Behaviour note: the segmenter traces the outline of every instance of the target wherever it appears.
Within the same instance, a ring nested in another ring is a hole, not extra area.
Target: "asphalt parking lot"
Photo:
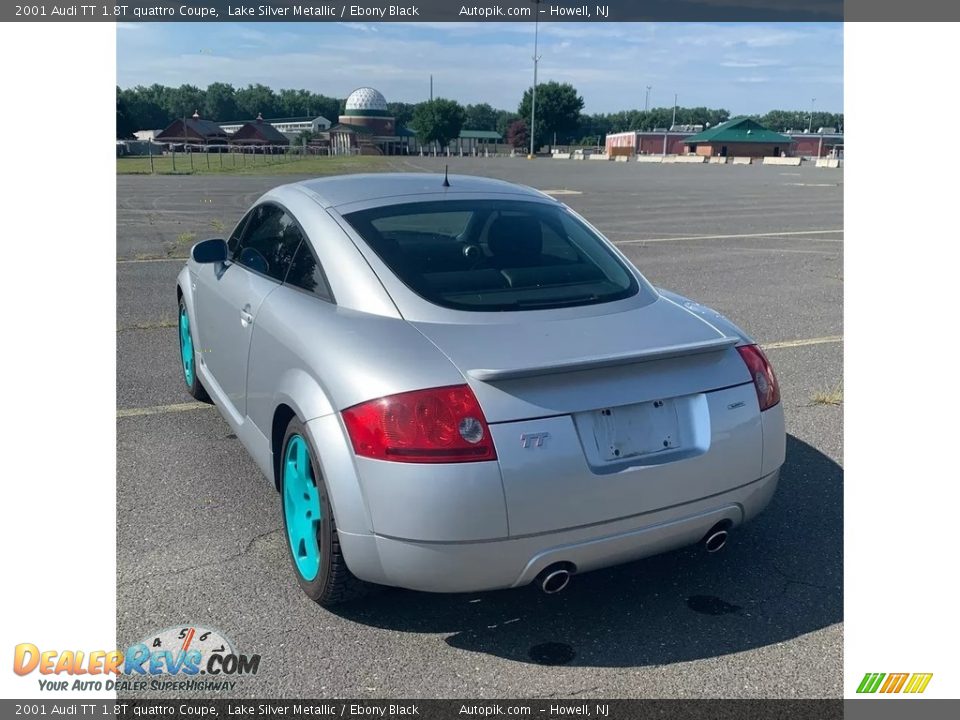
[[[665,697],[838,697],[842,694],[843,622],[843,482],[842,405],[832,404],[842,381],[843,171],[804,167],[665,165],[510,159],[392,160],[396,170],[427,169],[494,176],[554,192],[617,243],[653,283],[692,297],[723,312],[766,345],[781,382],[789,436],[780,488],[767,512],[732,535],[726,550],[714,555],[691,549],[577,577],[565,593],[547,597],[530,588],[492,593],[442,596],[389,589],[362,603],[326,611],[299,592],[285,552],[278,496],[214,410],[189,403],[178,365],[175,278],[184,260],[167,257],[184,252],[192,239],[225,235],[259,193],[296,177],[202,176],[117,176],[117,350],[117,641],[122,648],[156,630],[183,623],[218,628],[243,652],[262,655],[259,673],[238,679],[233,697]]]

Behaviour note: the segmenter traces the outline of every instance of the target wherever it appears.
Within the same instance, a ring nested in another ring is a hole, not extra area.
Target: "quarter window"
[[[313,293],[326,300],[332,300],[332,294],[321,266],[307,242],[302,242],[295,254],[285,279],[285,283]]]
[[[291,216],[280,207],[268,203],[259,206],[253,210],[243,232],[240,242],[233,255],[235,262],[257,272],[282,282],[291,264],[292,259],[303,238],[298,226]]]

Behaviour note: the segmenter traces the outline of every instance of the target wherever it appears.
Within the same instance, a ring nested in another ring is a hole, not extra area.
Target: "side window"
[[[326,300],[332,300],[332,294],[321,266],[310,247],[308,242],[304,241],[300,246],[295,255],[286,278],[285,283],[313,293]]]
[[[232,257],[237,263],[282,282],[289,268],[294,254],[302,239],[302,234],[293,219],[283,209],[268,203],[259,206],[253,210],[244,230],[239,244]]]
[[[234,229],[227,242],[228,246],[228,251],[231,258],[234,258],[238,248],[243,231],[249,220],[256,210],[251,210],[244,216]]]

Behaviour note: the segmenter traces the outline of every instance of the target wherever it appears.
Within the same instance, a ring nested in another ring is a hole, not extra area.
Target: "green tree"
[[[454,139],[458,137],[465,119],[465,109],[455,101],[441,98],[417,104],[414,111],[411,126],[417,133],[421,141],[425,144],[436,142],[441,147],[445,147]]]
[[[239,119],[235,95],[235,90],[231,84],[219,82],[209,84],[205,91],[203,107],[200,111],[205,118],[221,122]]]
[[[276,97],[276,109],[279,116],[285,117],[316,116],[315,109],[316,103],[315,96],[308,90],[281,89],[279,93]]]
[[[203,114],[204,108],[204,92],[196,86],[185,84],[177,88],[167,88],[164,94],[164,108],[171,120],[176,118],[191,117],[195,112]]]
[[[323,95],[315,95],[317,106],[316,104],[317,115],[325,117],[332,123],[337,123],[341,111],[340,109],[342,104],[345,104],[345,99],[330,97]]]
[[[137,128],[134,125],[123,93],[119,87],[116,87],[116,139],[123,139],[131,137]]]
[[[585,102],[570,83],[560,83],[552,81],[537,85],[537,97],[535,130],[535,140],[539,145],[552,143],[556,132],[557,142],[566,143],[577,133],[580,115]],[[525,92],[517,113],[525,120],[531,117],[532,87]]]
[[[279,102],[276,95],[272,89],[261,84],[256,84],[237,90],[235,95],[238,113],[242,119],[251,119],[256,117],[259,112],[265,118],[278,117]]]
[[[498,110],[496,113],[496,117],[494,129],[502,136],[506,137],[509,126],[516,120],[519,119],[516,113],[504,110]]]
[[[387,105],[388,112],[395,118],[396,127],[407,127],[412,121],[416,105],[411,103],[399,102],[389,102]]]
[[[475,130],[482,130],[493,131],[497,129],[498,112],[490,105],[486,103],[466,105],[465,111],[466,115],[465,122],[466,129]]]

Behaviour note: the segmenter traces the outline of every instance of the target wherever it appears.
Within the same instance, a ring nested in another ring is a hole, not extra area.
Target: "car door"
[[[201,331],[201,356],[206,370],[210,373],[233,412],[241,419],[246,415],[246,383],[248,352],[254,323],[263,301],[283,280],[300,240],[299,230],[290,215],[283,209],[271,203],[263,203],[252,210],[238,238],[231,238],[231,255],[229,261],[199,274],[197,312]]]

